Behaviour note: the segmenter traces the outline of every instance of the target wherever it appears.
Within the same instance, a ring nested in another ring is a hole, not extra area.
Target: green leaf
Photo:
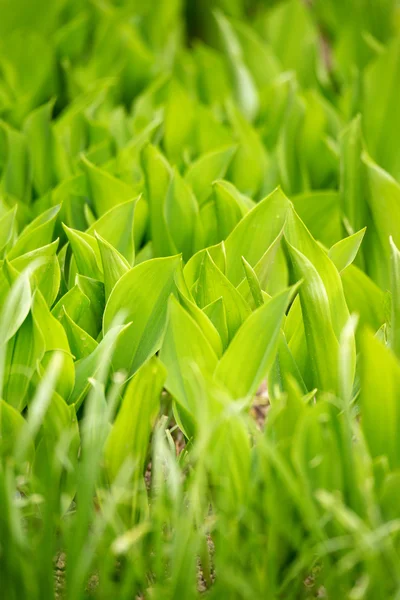
[[[26,137],[29,156],[32,172],[33,185],[36,191],[39,196],[43,195],[52,188],[55,182],[55,178],[49,159],[53,151],[53,136],[51,124],[51,117],[55,101],[51,101],[46,104],[38,108],[29,114],[24,124],[24,130]]]
[[[298,215],[314,237],[327,247],[330,247],[342,238],[342,229],[339,194],[335,191],[326,190],[321,192],[312,191],[294,196],[291,199]]]
[[[169,234],[164,212],[165,202],[169,187],[172,173],[171,168],[168,162],[156,147],[148,145],[143,149],[142,156],[142,163],[146,179],[147,197],[149,205],[149,216],[151,237],[155,256],[167,256],[175,253],[174,245]]]
[[[27,225],[18,238],[16,242],[6,257],[10,260],[34,250],[40,247],[50,244],[53,240],[53,234],[56,220],[61,206],[55,206],[45,211]]]
[[[400,356],[400,253],[392,238],[390,238],[391,258],[391,315],[390,338],[390,345],[394,353],[399,360]]]
[[[366,228],[365,228],[341,240],[331,247],[328,254],[330,258],[338,270],[340,272],[347,268],[354,260],[357,254],[365,234]]]
[[[20,273],[25,269],[31,268],[31,274],[30,279],[33,291],[38,287],[49,307],[53,304],[58,294],[60,285],[61,274],[59,265],[56,254],[59,242],[56,240],[48,245],[29,252],[14,259],[9,264]]]
[[[204,257],[197,284],[195,298],[201,309],[221,297],[225,306],[229,338],[230,340],[234,336],[237,330],[250,313],[251,311],[248,305],[240,294],[215,264],[207,251]]]
[[[73,361],[66,333],[62,325],[51,313],[41,293],[37,290],[34,295],[32,307],[32,315],[35,326],[41,338],[43,346],[44,354],[41,363],[43,369],[46,369],[56,351],[62,351],[62,369],[57,381],[55,390],[66,400],[68,399],[74,386],[74,381],[75,377]]]
[[[258,133],[232,103],[228,103],[228,110],[229,119],[239,146],[230,165],[228,173],[228,177],[237,188],[243,193],[253,197],[259,197],[263,190],[265,175],[268,169],[268,165],[269,161],[267,152]]]
[[[375,331],[377,331],[385,321],[385,301],[384,292],[362,271],[353,265],[351,265],[342,272],[341,277],[347,305],[350,313],[354,313],[359,315],[360,325],[360,330],[363,325],[367,325]]]
[[[338,392],[337,367],[337,358],[339,350],[339,346],[332,323],[328,294],[323,281],[313,264],[300,252],[288,243],[289,254],[292,260],[295,275],[298,280],[302,278],[303,282],[299,292],[307,346],[311,361],[312,377],[312,385],[320,390]]]
[[[31,308],[32,301],[31,290],[28,271],[24,271],[16,280],[12,286],[10,291],[2,308],[0,323],[1,331],[0,339],[2,345],[5,345],[16,333],[26,318]]]
[[[91,199],[92,199],[97,217],[100,217],[116,206],[133,199],[136,195],[134,189],[124,182],[114,177],[107,172],[93,164],[84,157],[82,157],[82,161],[88,182]]]
[[[176,169],[173,169],[165,201],[165,218],[167,227],[172,240],[177,251],[181,252],[185,261],[189,259],[201,244],[201,231],[198,205],[195,197],[189,186],[185,182]]]
[[[250,399],[256,392],[263,379],[267,376],[269,370],[272,366],[277,351],[279,335],[286,309],[294,292],[294,288],[282,292],[254,311],[241,327],[218,364],[214,375],[217,380],[224,384],[231,394],[233,398],[238,399],[243,398]]]
[[[98,234],[116,249],[119,253],[123,255],[129,264],[133,266],[135,255],[134,232],[134,217],[138,200],[119,204],[112,208],[104,214],[88,228],[86,233],[91,235]]]
[[[100,252],[95,238],[87,233],[74,230],[63,224],[63,228],[66,233],[72,249],[74,257],[79,273],[85,276],[100,280],[103,280],[103,275],[101,269],[101,261]]]
[[[391,468],[399,468],[398,437],[397,433],[400,421],[399,404],[400,376],[400,367],[397,360],[390,350],[384,347],[368,330],[362,335],[361,356],[361,382],[360,403],[362,414],[362,428],[372,457],[387,456]],[[375,376],[379,372],[379,377]]]
[[[366,210],[365,185],[363,169],[361,158],[363,147],[362,141],[361,118],[362,117],[358,116],[345,128],[340,137],[340,200],[343,213],[354,231],[361,229],[366,224]]]
[[[288,279],[286,260],[282,250],[281,243],[283,233],[283,229],[272,243],[252,269],[257,278],[262,292],[268,292],[271,296],[287,287]],[[247,302],[251,302],[252,292],[250,288],[248,278],[244,277],[237,288]]]
[[[104,364],[109,367],[113,351],[118,340],[128,326],[122,326],[114,322],[114,324],[106,333],[93,352],[75,363],[75,385],[71,395],[68,400],[68,404],[75,405],[76,410],[78,410],[88,393],[91,386],[90,381],[96,378],[104,368]]]
[[[220,180],[213,183],[213,194],[215,202],[215,206],[218,226],[218,234],[221,239],[225,239],[248,211],[254,207],[254,203],[249,199],[241,194],[232,184],[226,181]]]
[[[202,309],[204,313],[209,319],[213,324],[218,332],[224,349],[226,349],[228,345],[229,341],[229,336],[226,313],[225,306],[222,296],[209,304]]]
[[[99,247],[102,265],[105,290],[105,298],[108,299],[114,286],[121,277],[131,268],[129,263],[124,256],[119,253],[108,241],[103,238],[95,231],[95,237]]]
[[[26,426],[25,420],[15,408],[5,402],[4,400],[0,399],[0,458],[4,461],[9,460],[14,453],[16,442]],[[32,462],[35,452],[34,444],[30,441],[26,456],[28,463]]]
[[[368,189],[368,202],[376,230],[376,242],[374,239],[374,251],[378,253],[375,266],[369,266],[369,270],[374,280],[384,289],[389,287],[390,283],[390,253],[389,238],[391,235],[396,245],[400,245],[400,184],[386,172],[377,165],[367,156],[367,155],[363,155],[363,160],[366,167],[366,177]]]
[[[184,267],[183,271],[185,280],[190,290],[199,278],[199,277],[205,255],[209,253],[214,262],[224,274],[226,270],[226,256],[224,242],[200,250],[190,258]]]
[[[122,276],[113,289],[106,305],[103,321],[103,329],[105,334],[110,328],[115,318],[119,313],[123,314],[126,322],[132,323],[119,337],[113,357],[113,364],[116,369],[125,369],[130,376],[159,349],[164,331],[167,315],[167,301],[170,295],[175,289],[174,277],[181,260],[179,256],[153,259],[138,265]]]
[[[193,385],[190,380],[193,376],[193,368],[203,374],[212,374],[217,364],[217,357],[212,347],[197,324],[173,296],[169,302],[168,321],[160,354],[160,358],[167,370],[166,388],[179,403],[191,414],[196,414],[196,398],[193,394]]]
[[[10,247],[13,243],[16,236],[16,215],[17,205],[13,208],[0,217],[0,259],[3,259]]]
[[[63,311],[63,315],[60,320],[67,336],[70,349],[76,360],[84,358],[93,352],[97,348],[98,344],[87,332],[76,324],[70,317],[64,307]]]
[[[185,180],[192,188],[199,205],[202,206],[208,199],[212,192],[212,185],[215,181],[224,177],[236,151],[236,147],[229,146],[220,148],[202,155],[190,165],[185,175]]]
[[[285,222],[289,206],[289,201],[279,188],[259,203],[249,212],[243,218],[228,237],[225,242],[226,254],[226,274],[229,280],[236,286],[240,283],[243,277],[242,256],[254,268],[257,263],[280,233]]]
[[[209,317],[204,309],[202,310],[193,302],[179,291],[178,295],[179,295],[180,302],[192,318],[200,328],[209,343],[218,357],[222,355],[223,348],[219,330],[213,323],[213,319]],[[227,336],[227,329],[226,331],[226,338]]]
[[[242,257],[243,265],[245,274],[255,307],[257,308],[264,304],[264,301],[261,288],[260,283],[257,276],[255,271],[249,264],[244,257]]]
[[[259,105],[259,99],[256,87],[252,76],[245,63],[241,46],[234,30],[227,18],[220,11],[216,11],[215,15],[229,63],[232,78],[235,92],[238,104],[241,110],[248,120],[253,120],[257,114]]]
[[[164,128],[165,126],[164,138],[164,142],[167,154],[169,158],[172,162],[178,162],[185,147],[190,139],[195,117],[194,102],[189,93],[178,80],[174,78],[170,83],[165,107]],[[179,127],[176,126],[179,122]]]
[[[396,149],[396,139],[395,132],[400,124],[397,108],[397,100],[400,89],[399,85],[400,63],[400,42],[396,37],[370,66],[365,70],[363,80],[364,87],[363,104],[363,121],[367,145],[372,155],[382,167],[391,173],[394,177],[399,178],[400,174],[400,160]],[[389,120],[386,115],[390,115]]]
[[[160,397],[166,375],[165,371],[158,359],[153,358],[141,367],[130,382],[124,394],[119,411],[106,442],[105,451],[105,459],[107,472],[111,481],[115,480],[124,464],[129,458],[133,459],[135,470],[134,479],[139,479],[143,474],[152,426],[159,407]]]

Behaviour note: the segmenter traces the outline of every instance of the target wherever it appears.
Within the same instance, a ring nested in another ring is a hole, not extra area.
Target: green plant
[[[400,597],[400,547],[399,526],[400,454],[397,440],[400,423],[400,178],[397,135],[399,41],[398,8],[396,0],[336,2],[200,2],[74,1],[35,2],[3,0],[0,7],[0,582],[5,600],[143,598],[280,599],[341,598],[373,600]]]

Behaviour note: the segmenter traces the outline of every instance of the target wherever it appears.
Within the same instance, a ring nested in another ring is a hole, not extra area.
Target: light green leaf
[[[219,179],[223,179],[236,151],[236,147],[228,146],[207,153],[201,156],[190,165],[185,175],[185,180],[191,186],[199,204],[201,206],[207,201],[212,192],[212,186],[213,182]]]
[[[280,233],[285,222],[290,202],[279,188],[259,203],[248,213],[243,218],[228,237],[225,243],[227,264],[226,269],[226,274],[229,280],[236,286],[240,283],[243,277],[242,256],[254,268],[257,263]]]
[[[229,337],[229,339],[232,339],[237,330],[250,313],[250,308],[241,295],[214,263],[209,253],[207,251],[204,257],[197,284],[195,299],[201,309],[221,297],[224,301]]]
[[[196,398],[193,394],[193,384],[191,385],[192,370],[194,366],[203,374],[212,374],[217,364],[217,357],[212,347],[198,325],[173,296],[169,302],[168,321],[160,354],[160,358],[167,370],[166,388],[181,405],[191,414],[196,413]]]
[[[105,445],[105,454],[106,470],[111,481],[115,480],[124,464],[127,460],[133,459],[135,468],[134,479],[138,480],[143,474],[152,426],[158,410],[160,397],[166,375],[165,370],[158,359],[153,358],[141,367],[130,382],[123,396],[122,403]]]
[[[153,259],[138,265],[121,277],[113,289],[106,305],[103,321],[103,329],[105,334],[109,330],[116,316],[121,313],[127,322],[131,324],[119,337],[113,357],[113,364],[116,369],[124,369],[131,375],[159,349],[167,318],[167,301],[170,295],[175,289],[174,277],[181,260],[179,256]]]
[[[394,354],[375,338],[372,333],[366,330],[362,336],[361,353],[361,381],[360,404],[362,415],[362,428],[372,457],[387,456],[391,467],[398,468],[400,462],[398,448],[398,431],[400,420],[399,403],[400,377],[400,366]],[[379,377],[375,376],[379,372]]]
[[[363,239],[366,229],[365,228],[347,237],[333,245],[330,249],[328,255],[338,270],[340,272],[347,268],[354,260],[357,254]]]
[[[249,399],[255,394],[261,382],[267,375],[269,370],[272,366],[277,351],[279,335],[286,309],[294,292],[294,288],[282,292],[254,311],[241,327],[218,364],[214,374],[215,378],[226,386],[233,398],[238,399],[244,398]]]
[[[95,237],[99,247],[102,264],[105,290],[105,298],[108,299],[113,288],[117,282],[126,272],[130,270],[130,265],[124,256],[119,253],[107,240],[103,238],[95,231]]]

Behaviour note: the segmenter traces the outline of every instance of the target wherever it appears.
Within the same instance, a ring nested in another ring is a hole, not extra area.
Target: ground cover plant
[[[13,0],[0,0],[0,591],[3,600],[82,599],[248,599],[295,600],[316,598],[360,600],[400,599],[400,145],[400,48],[399,13],[397,0],[187,0]]]

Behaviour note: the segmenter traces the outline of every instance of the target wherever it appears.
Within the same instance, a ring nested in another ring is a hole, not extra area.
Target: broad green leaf
[[[363,102],[363,123],[367,145],[374,159],[394,177],[399,178],[400,174],[400,160],[395,149],[396,140],[395,133],[400,123],[397,108],[397,99],[399,91],[399,72],[400,42],[396,37],[378,58],[365,70],[363,80],[364,87]]]
[[[174,277],[181,260],[179,256],[153,259],[138,265],[121,277],[113,289],[106,305],[103,321],[103,329],[106,334],[117,315],[121,314],[130,325],[119,337],[113,357],[113,364],[116,369],[125,369],[130,376],[159,349],[165,327],[167,315],[167,301],[170,295],[175,289]]]
[[[130,265],[124,256],[119,253],[117,249],[112,246],[107,240],[103,238],[95,231],[95,237],[99,247],[102,264],[105,290],[105,298],[107,300],[114,286],[117,282],[126,272],[130,270]]]
[[[241,194],[231,183],[223,180],[218,180],[213,185],[213,191],[218,227],[218,231],[220,239],[225,239],[248,211],[254,207],[254,203],[249,199]]]
[[[114,177],[102,169],[96,166],[83,157],[82,160],[89,186],[91,199],[92,199],[97,216],[100,217],[111,209],[119,204],[132,200],[135,196],[134,190],[126,183]]]
[[[2,309],[0,322],[1,332],[1,344],[4,345],[14,336],[26,318],[31,308],[32,300],[31,289],[28,271],[24,271],[16,280],[12,286]]]
[[[293,288],[282,292],[254,311],[241,327],[218,364],[214,375],[217,380],[224,384],[231,394],[233,398],[238,399],[243,398],[250,399],[256,392],[261,382],[267,375],[269,370],[272,366],[277,350],[280,330],[286,310],[294,291]]]
[[[267,152],[258,133],[233,104],[229,102],[228,107],[229,119],[233,129],[238,146],[228,171],[228,177],[237,188],[243,193],[253,197],[259,197],[263,190],[263,186],[265,177],[268,167],[269,160]]]
[[[261,286],[255,271],[249,264],[244,257],[242,257],[243,265],[246,278],[253,300],[253,302],[256,308],[260,307],[264,303]]]
[[[184,267],[183,271],[186,282],[189,288],[191,289],[198,279],[204,258],[207,252],[208,252],[214,262],[224,274],[226,270],[226,256],[224,243],[222,242],[213,246],[200,250],[190,258]]]
[[[196,413],[196,399],[193,395],[193,388],[190,384],[190,379],[193,375],[193,366],[203,374],[212,374],[217,364],[217,357],[212,347],[195,321],[173,296],[169,302],[168,321],[160,354],[160,358],[167,370],[166,388],[181,405],[191,414]]]
[[[197,284],[195,298],[201,309],[221,297],[224,301],[229,337],[231,339],[245,319],[247,318],[251,311],[248,305],[240,294],[215,264],[207,251],[204,257]]]
[[[105,306],[105,292],[103,283],[95,279],[78,274],[75,280],[76,285],[80,288],[84,295],[89,299],[90,303],[91,318],[93,318],[93,322],[95,326],[96,332],[92,337],[96,338],[100,330],[101,330],[103,314]],[[72,317],[69,311],[70,316]]]
[[[294,385],[302,394],[307,394],[307,389],[300,371],[287,342],[284,332],[281,331],[278,343],[277,353],[275,361],[270,371],[268,378],[268,391],[271,404],[278,398],[281,400],[283,391],[290,395]]]
[[[38,108],[29,114],[24,124],[24,130],[26,137],[27,144],[32,173],[33,186],[40,197],[51,189],[55,183],[55,179],[51,163],[48,158],[52,155],[53,147],[53,143],[51,123],[51,116],[53,109],[54,101],[51,101],[46,104]]]
[[[155,256],[167,256],[175,253],[175,248],[170,236],[166,222],[164,209],[171,178],[171,168],[168,162],[157,148],[151,145],[147,145],[142,152],[142,163],[146,179],[147,197],[149,205],[149,216],[151,237]]]
[[[199,327],[218,357],[222,356],[223,347],[218,327],[217,329],[213,323],[213,320],[209,318],[205,310],[201,310],[197,305],[179,291],[179,299],[182,305]],[[226,339],[227,337],[227,330],[226,332]]]
[[[257,115],[259,104],[259,100],[257,90],[252,76],[245,63],[241,46],[234,30],[227,18],[219,10],[215,15],[229,63],[232,78],[236,97],[239,106],[244,114],[249,120],[253,120]]]
[[[119,411],[106,442],[105,451],[106,470],[111,481],[115,480],[124,464],[129,459],[133,459],[135,470],[134,479],[138,480],[143,474],[152,426],[159,408],[160,398],[166,375],[165,370],[158,359],[153,358],[141,367],[130,382],[124,394]]]
[[[365,228],[341,240],[331,247],[328,254],[330,258],[338,270],[340,272],[347,268],[354,260],[362,242],[366,229]]]
[[[137,200],[119,204],[104,214],[88,228],[87,233],[91,235],[95,235],[95,232],[101,236],[115,248],[119,253],[123,255],[130,265],[133,265],[135,256],[134,233],[134,215],[136,211]]]
[[[192,131],[194,124],[195,110],[194,101],[191,97],[189,91],[175,78],[170,81],[165,107],[164,128],[165,126],[164,139],[165,148],[169,159],[173,162],[179,162],[181,156],[183,151],[190,140]]]
[[[249,212],[243,218],[228,237],[225,242],[226,254],[226,276],[235,286],[239,284],[243,277],[242,256],[253,268],[261,258],[281,231],[285,221],[289,206],[289,201],[279,188],[259,203]]]
[[[236,147],[229,146],[220,148],[202,155],[190,165],[185,175],[185,180],[192,188],[199,205],[202,206],[208,199],[212,192],[212,185],[216,180],[224,178],[230,164],[236,151]]]
[[[363,160],[366,167],[366,178],[368,190],[368,202],[376,230],[376,240],[370,240],[374,242],[378,256],[374,270],[371,275],[378,284],[384,289],[389,287],[390,283],[390,253],[389,238],[391,235],[396,245],[400,245],[400,184],[390,175],[376,164],[365,154]]]
[[[349,265],[341,274],[342,283],[347,305],[350,312],[359,315],[360,325],[360,329],[363,325],[367,325],[375,331],[377,331],[385,321],[385,301],[384,292],[362,271],[353,265]]]
[[[2,167],[1,180],[1,186],[3,191],[12,196],[25,203],[30,202],[29,168],[28,153],[25,135],[2,121],[0,121],[0,135],[4,132],[6,152],[6,158],[4,166]]]
[[[296,278],[303,281],[299,292],[307,346],[311,362],[312,385],[320,390],[338,392],[337,367],[337,358],[339,350],[338,340],[333,327],[328,295],[322,279],[315,267],[307,257],[287,243]]]
[[[92,310],[90,298],[84,293],[80,287],[76,284],[64,295],[60,299],[56,304],[52,310],[52,314],[59,320],[63,319],[64,310],[68,313],[71,318],[76,323],[93,337],[97,335],[98,331],[98,327],[95,314]]]
[[[165,201],[165,216],[166,224],[175,247],[177,251],[182,253],[183,258],[186,262],[196,251],[201,242],[202,237],[200,228],[199,209],[195,196],[189,187],[176,169],[173,169]]]
[[[10,265],[20,273],[25,269],[32,268],[31,277],[32,290],[38,287],[48,305],[51,306],[55,300],[59,291],[61,275],[56,253],[58,246],[58,240],[56,240],[48,245],[19,256],[11,261]]]
[[[391,313],[390,336],[390,345],[394,353],[399,360],[400,356],[400,253],[392,238],[390,238],[391,258]]]
[[[13,208],[0,217],[0,259],[3,259],[13,242],[16,235],[15,219],[16,215],[17,205]]]
[[[16,242],[6,257],[10,260],[28,252],[35,250],[39,247],[45,246],[49,244],[53,241],[53,234],[57,216],[60,210],[60,206],[55,206],[45,211],[27,225],[18,238]]]
[[[106,333],[93,352],[75,363],[75,385],[71,395],[68,400],[69,405],[74,405],[77,411],[88,394],[91,385],[90,380],[95,379],[104,367],[104,363],[109,367],[115,345],[122,333],[126,330],[127,326],[122,326],[115,323]]]
[[[398,439],[397,435],[400,417],[399,410],[400,367],[394,354],[374,337],[372,333],[366,330],[362,336],[361,355],[361,381],[360,404],[362,415],[362,428],[372,457],[387,456],[391,467],[395,468],[399,466]],[[375,376],[379,372],[379,377]]]
[[[327,190],[320,192],[312,191],[293,196],[291,199],[298,215],[314,237],[327,247],[330,247],[342,238],[342,228],[340,208],[340,198],[338,192],[334,191]]]
[[[13,456],[17,440],[26,426],[25,420],[15,408],[5,402],[4,400],[0,399],[0,456],[2,460],[9,460],[11,456]],[[32,462],[35,451],[32,441],[29,445],[27,453],[27,461]]]
[[[70,317],[64,307],[63,311],[63,315],[60,320],[63,326],[68,339],[68,342],[70,349],[76,360],[84,358],[93,352],[98,345],[96,341],[83,329],[76,324]]]
[[[77,467],[80,450],[80,437],[78,423],[74,406],[68,405],[59,394],[54,391],[51,395],[51,400],[43,417],[41,425],[38,444],[36,450],[33,468],[35,476],[35,491],[45,494],[47,490],[49,470],[54,469],[54,456],[57,451],[61,453],[63,467],[53,474],[52,484],[61,490],[61,510],[63,514],[68,510],[76,492],[77,484]]]
[[[361,229],[366,223],[366,210],[365,183],[362,163],[361,158],[363,148],[362,143],[361,117],[357,116],[345,129],[340,136],[340,200],[343,213],[354,231]]]
[[[337,339],[339,339],[342,330],[349,318],[349,313],[343,292],[343,288],[340,276],[335,266],[326,253],[313,238],[310,233],[299,218],[295,211],[290,210],[287,216],[287,220],[285,226],[285,236],[289,243],[293,246],[310,261],[321,279],[325,288],[329,304],[332,325]]]
[[[239,19],[234,19],[231,23],[240,44],[244,60],[257,86],[260,88],[270,84],[281,72],[281,68],[277,57],[254,28]]]
[[[228,346],[229,340],[229,335],[227,321],[226,311],[224,302],[222,296],[209,304],[202,309],[205,314],[210,320],[213,324],[218,332],[224,349]]]
[[[101,270],[101,261],[100,252],[95,238],[87,233],[74,230],[64,225],[63,226],[64,230],[66,233],[71,246],[78,271],[82,275],[96,279],[101,280],[104,278]]]
[[[32,307],[32,315],[35,326],[42,340],[44,353],[41,362],[43,369],[46,369],[56,351],[62,351],[62,369],[57,381],[56,390],[66,401],[69,397],[74,386],[74,378],[75,380],[73,361],[66,333],[62,325],[51,313],[41,293],[37,290],[34,295]]]
[[[272,295],[287,287],[288,279],[286,260],[282,252],[281,243],[283,233],[283,229],[255,265],[253,269],[262,291],[267,292]],[[248,303],[251,298],[252,294],[247,277],[244,277],[237,288]]]

